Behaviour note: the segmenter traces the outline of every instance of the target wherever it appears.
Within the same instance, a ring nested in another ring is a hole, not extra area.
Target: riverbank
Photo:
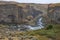
[[[34,39],[34,35],[35,36],[37,40],[50,40],[48,39],[55,40],[60,40],[60,25],[58,24],[50,24],[46,25],[46,27],[42,29],[36,30],[25,31],[27,30],[22,31],[20,30],[21,31],[15,30],[9,30],[8,26],[9,27],[8,25],[2,25],[1,23],[0,28],[0,35],[4,36],[2,37],[8,37],[6,38],[11,37],[20,37],[20,39],[22,35],[23,37],[28,36],[32,36]],[[50,29],[45,29],[48,27],[50,26],[48,25],[52,25],[54,27]]]

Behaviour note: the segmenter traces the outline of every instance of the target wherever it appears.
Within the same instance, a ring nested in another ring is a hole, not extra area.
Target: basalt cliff
[[[36,20],[40,17],[43,17],[43,22],[46,23],[60,23],[60,6],[57,2],[57,4],[41,4],[27,3],[22,3],[12,2],[8,2],[0,1],[0,23],[11,23],[22,24],[26,24],[35,25],[36,24]]]

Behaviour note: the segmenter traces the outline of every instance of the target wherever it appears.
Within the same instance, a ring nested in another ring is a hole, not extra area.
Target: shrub
[[[48,27],[46,29],[48,30],[53,28],[53,25],[48,25]]]

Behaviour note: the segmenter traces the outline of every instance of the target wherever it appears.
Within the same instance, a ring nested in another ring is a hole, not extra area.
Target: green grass
[[[48,40],[48,38],[51,38],[55,40],[60,40],[60,24],[48,24],[48,25],[45,25],[47,26],[43,29],[31,31],[24,32],[21,34],[16,34],[19,35],[24,35],[35,36],[39,39],[37,40]],[[54,27],[50,29],[46,29],[48,26],[49,28],[49,25],[52,25]],[[2,25],[1,23],[0,28],[4,28],[8,25]]]
[[[46,30],[46,28],[38,30],[28,32],[27,34],[30,35],[34,35],[45,36],[48,38],[52,38],[55,40],[57,39],[54,39],[55,38],[56,38],[60,37],[59,34],[60,36],[59,32],[60,34],[60,24],[49,24],[45,27],[48,27],[48,25],[52,25],[54,27],[51,29]],[[58,36],[57,37],[57,35],[58,35]]]

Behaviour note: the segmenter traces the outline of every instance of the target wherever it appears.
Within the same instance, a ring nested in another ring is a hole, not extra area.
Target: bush
[[[48,27],[46,29],[48,30],[53,28],[53,25],[48,25]]]

